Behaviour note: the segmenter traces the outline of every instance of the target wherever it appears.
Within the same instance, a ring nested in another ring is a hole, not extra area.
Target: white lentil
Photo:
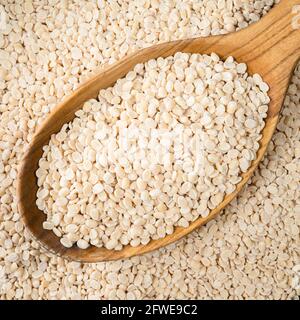
[[[242,154],[237,152],[236,157],[241,172],[246,172],[252,162],[241,156],[247,152],[245,145],[253,146],[259,138],[265,114],[254,110],[248,112],[245,127],[253,133],[248,139],[239,126],[235,127],[233,121],[225,122],[223,129],[229,137],[242,136],[239,140],[228,140],[225,134],[214,129],[218,127],[218,117],[226,117],[226,109],[224,105],[215,105],[221,99],[213,90],[197,95],[189,78],[201,81],[202,86],[207,86],[208,80],[205,74],[199,79],[194,78],[199,63],[217,77],[219,71],[221,76],[214,86],[230,95],[228,100],[235,109],[237,120],[243,120],[246,110],[237,106],[233,93],[236,89],[233,85],[233,80],[246,79],[248,86],[238,98],[246,105],[255,99],[252,88],[253,82],[259,86],[263,81],[256,73],[253,78],[236,70],[238,65],[230,56],[224,64],[217,55],[203,55],[176,53],[173,57],[153,59],[143,65],[139,65],[133,72],[136,77],[127,76],[123,79],[118,80],[114,87],[101,91],[97,100],[91,100],[85,103],[82,110],[78,111],[76,120],[63,127],[62,131],[52,137],[40,162],[45,169],[37,172],[39,186],[37,204],[46,212],[48,221],[52,222],[53,205],[60,206],[60,211],[66,213],[65,218],[54,224],[62,235],[76,232],[67,223],[74,225],[73,213],[69,211],[66,195],[59,198],[54,203],[51,194],[61,194],[60,182],[65,178],[74,186],[74,191],[78,194],[77,199],[72,197],[72,205],[82,201],[86,202],[92,189],[94,196],[94,205],[101,205],[101,211],[91,214],[98,219],[84,225],[88,228],[110,228],[111,222],[106,219],[108,213],[115,225],[123,225],[123,215],[125,216],[126,226],[131,230],[129,238],[126,229],[117,232],[118,237],[104,229],[103,238],[98,241],[98,246],[114,245],[113,249],[122,249],[122,234],[126,235],[127,242],[134,246],[147,242],[152,238],[163,238],[166,234],[163,227],[171,223],[164,220],[163,212],[170,208],[160,201],[168,203],[176,196],[181,217],[173,218],[173,225],[186,226],[197,218],[197,214],[191,214],[191,209],[197,207],[197,201],[205,197],[209,202],[201,205],[196,213],[205,216],[223,200],[226,192],[234,191],[238,174],[237,165],[231,169],[225,161],[224,155],[240,150]],[[157,95],[153,97],[145,84],[158,81],[155,77],[166,80],[170,76],[181,83],[180,91],[188,92],[189,96],[181,96],[169,86],[167,101],[174,99],[177,104],[178,114],[187,118],[185,127],[173,113],[169,113],[168,124],[163,126],[169,130],[175,126],[185,139],[189,137],[193,142],[193,146],[186,145],[179,137],[174,141],[169,137],[160,136],[151,130],[161,125],[157,117],[160,111],[157,106],[167,97],[158,87]],[[127,139],[124,145],[119,141],[117,155],[112,158],[109,154],[116,131],[114,125],[109,124],[110,119],[100,110],[117,107],[120,111],[116,114],[119,128],[128,127]],[[136,214],[143,215],[151,209],[155,211],[142,223],[148,225],[153,218],[161,221],[156,232],[149,233],[148,228],[130,229],[136,220]],[[180,173],[177,178],[174,192],[167,194],[160,189],[169,189],[165,183],[167,177],[172,175],[176,166]],[[86,160],[90,153],[82,152],[82,147],[89,149],[88,141],[93,142],[93,134],[102,140],[93,153],[92,161]],[[97,184],[82,187],[82,170],[92,170],[94,178],[90,181]],[[62,157],[67,159],[67,168],[64,177],[56,173],[52,174],[51,168],[58,167]],[[122,202],[117,214],[109,213],[120,202],[111,197],[107,203],[107,195],[112,193]],[[130,92],[134,90],[130,110],[124,98],[124,92]],[[149,111],[143,122],[130,119],[130,115],[137,115],[144,118],[145,110]],[[200,120],[201,127],[197,126],[193,129],[194,122],[190,118],[195,113]],[[177,151],[187,148],[184,154],[168,153],[172,144]],[[140,103],[139,95],[143,95],[143,104],[146,109],[138,110],[134,106]],[[99,117],[103,119],[101,131],[97,131],[95,123]],[[203,185],[208,184],[203,193],[197,193],[197,183]],[[113,107],[104,97],[118,97]],[[86,207],[81,207],[82,216],[91,215]],[[82,238],[81,232],[87,232],[78,225],[77,237]],[[114,157],[124,170],[115,169]],[[189,174],[195,173],[194,183],[189,182]],[[168,71],[163,73],[160,66],[168,66]],[[223,184],[227,178],[231,184],[226,188]],[[182,75],[184,68],[188,69],[186,79]],[[195,190],[191,199],[188,193],[192,188]],[[205,176],[201,178],[197,171],[203,171]],[[216,168],[208,162],[213,159]],[[114,89],[121,87],[121,94]],[[230,71],[222,71],[230,65]],[[194,168],[200,160],[200,168]],[[77,148],[78,135],[81,142]],[[77,219],[80,223],[84,223],[84,219]],[[208,101],[213,109],[207,107]],[[103,241],[108,238],[115,241]],[[88,231],[86,239],[90,240]],[[189,158],[183,161],[182,156]],[[127,114],[125,119],[121,114]],[[72,152],[72,158],[67,157]],[[142,134],[143,140],[138,139]],[[120,194],[122,188],[125,193]]]

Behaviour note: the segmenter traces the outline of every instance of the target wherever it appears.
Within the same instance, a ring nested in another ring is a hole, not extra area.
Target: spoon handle
[[[300,57],[300,0],[281,0],[279,4],[272,10],[259,22],[240,32],[240,37],[248,36],[248,43],[241,49],[244,53],[241,53],[247,62],[250,73],[259,71],[260,74],[267,83],[272,84],[273,88],[269,93],[269,98],[279,106],[282,106],[289,82],[296,64]],[[274,117],[280,112],[280,108],[269,108],[270,117]]]
[[[201,53],[209,53],[213,51],[220,54],[224,59],[230,55],[240,62],[246,62],[250,73],[259,73],[267,82],[274,77],[285,81],[283,87],[287,85],[292,71],[300,57],[300,0],[282,0],[259,21],[242,30],[228,34],[224,36],[215,36],[213,42],[211,37],[192,39],[175,43],[179,48],[183,47],[183,51],[190,52],[198,52],[201,47]],[[281,90],[280,95],[285,95]]]
[[[264,71],[265,75],[274,71],[280,71],[281,76],[289,76],[292,68],[298,60],[300,56],[300,0],[280,0],[282,1],[259,22],[242,31],[240,34],[241,38],[245,35],[248,39],[248,43],[246,46],[249,53],[249,58],[246,57],[247,62],[252,64],[253,69],[263,63],[266,66]],[[260,68],[255,69],[259,70]]]

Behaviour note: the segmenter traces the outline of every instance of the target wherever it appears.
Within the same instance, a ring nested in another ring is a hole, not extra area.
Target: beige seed
[[[79,239],[77,242],[77,246],[81,249],[87,249],[89,247],[89,243],[83,239]]]
[[[77,47],[73,47],[71,50],[71,55],[73,59],[78,60],[82,58],[82,54],[81,50]]]
[[[64,237],[59,239],[61,240],[60,241],[63,246],[67,248],[71,248],[73,244],[72,243],[71,241]]]

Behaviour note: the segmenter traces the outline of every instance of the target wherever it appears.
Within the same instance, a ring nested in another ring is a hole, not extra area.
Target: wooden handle
[[[299,59],[300,55],[300,16],[299,19],[299,23],[297,23],[297,15],[295,12],[298,6],[300,7],[300,0],[281,0],[279,4],[273,9],[259,22],[240,32],[240,38],[244,37],[247,42],[245,45],[248,52],[248,57],[244,55],[244,59],[251,64],[253,69],[259,70],[260,64],[264,63],[266,66],[265,75],[277,69],[283,72],[282,76],[289,76],[291,72],[291,69]]]
[[[210,52],[212,46],[216,52],[221,53],[225,57],[232,54],[237,60],[248,63],[250,73],[255,72],[263,67],[264,71],[262,75],[263,77],[271,72],[275,73],[279,73],[284,77],[289,77],[291,70],[300,57],[300,13],[297,9],[300,4],[300,0],[282,0],[259,21],[240,31],[231,33],[220,37],[215,37],[215,41],[212,45],[209,38],[207,47],[203,38],[196,39],[191,45],[192,48],[198,42],[201,47],[205,46],[202,52]]]

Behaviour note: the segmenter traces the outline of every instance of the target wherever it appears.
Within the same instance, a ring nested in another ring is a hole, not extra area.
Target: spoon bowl
[[[300,30],[293,28],[292,20],[293,16],[292,10],[295,5],[300,4],[299,0],[283,0],[274,8],[260,21],[241,31],[225,35],[176,41],[164,43],[140,50],[107,67],[81,86],[54,109],[38,129],[26,151],[19,168],[17,192],[19,209],[27,228],[40,245],[49,251],[67,259],[85,262],[96,262],[121,259],[149,252],[178,240],[215,217],[238,193],[246,183],[258,165],[266,150],[277,124],[280,112],[293,70],[300,56]],[[120,251],[110,250],[93,246],[86,249],[80,249],[75,245],[70,248],[65,248],[60,242],[58,237],[51,231],[43,229],[42,223],[46,220],[46,215],[36,206],[37,180],[35,173],[38,168],[38,162],[43,153],[42,147],[49,143],[51,135],[59,132],[64,124],[73,120],[76,112],[86,100],[97,97],[99,91],[113,85],[120,78],[126,75],[136,64],[160,57],[167,57],[178,52],[209,54],[215,51],[223,60],[232,55],[236,61],[247,63],[249,74],[259,73],[270,88],[268,94],[271,100],[256,159],[252,163],[247,172],[241,175],[242,179],[234,192],[226,196],[220,205],[211,211],[206,218],[199,217],[186,228],[176,227],[174,233],[161,239],[151,241],[146,245],[141,245],[137,247],[126,246]]]

